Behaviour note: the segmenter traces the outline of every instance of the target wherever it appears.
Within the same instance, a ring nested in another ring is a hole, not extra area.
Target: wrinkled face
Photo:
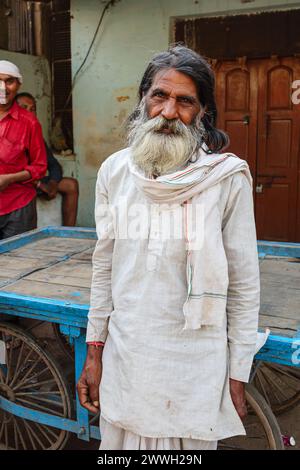
[[[27,110],[35,115],[36,115],[36,105],[35,100],[25,96],[22,96],[16,99],[20,107]]]
[[[196,86],[193,80],[188,76],[173,69],[159,71],[155,76],[152,85],[145,96],[145,101],[148,115],[150,119],[159,116],[163,117],[168,120],[178,119],[186,125],[192,124],[201,109]],[[168,134],[168,129],[164,131]]]
[[[4,93],[0,105],[12,105],[13,102],[18,91],[20,87],[20,83],[18,79],[9,75],[3,74],[0,73],[0,87]]]
[[[163,175],[185,166],[189,160],[202,145],[205,134],[205,128],[202,122],[202,118],[205,111],[198,98],[196,86],[191,78],[173,69],[159,71],[154,78],[152,86],[144,96],[135,111],[135,116],[130,123],[128,137],[133,161],[143,172],[148,177]]]

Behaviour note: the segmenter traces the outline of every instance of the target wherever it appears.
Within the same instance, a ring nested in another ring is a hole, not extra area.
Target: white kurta
[[[231,399],[229,391],[229,377],[243,381],[248,381],[257,335],[259,292],[259,274],[251,188],[244,175],[238,173],[223,180],[208,196],[216,198],[215,204],[210,204],[210,211],[215,210],[213,231],[220,233],[220,239],[213,247],[214,253],[209,264],[203,262],[203,276],[214,278],[213,256],[217,258],[224,250],[227,258],[229,280],[227,310],[220,326],[204,326],[195,330],[184,330],[183,306],[187,293],[185,240],[162,240],[159,236],[161,211],[166,208],[152,210],[147,235],[144,239],[118,239],[115,235],[124,221],[103,213],[98,209],[102,203],[118,206],[121,213],[125,200],[129,207],[134,204],[150,205],[143,193],[137,190],[128,168],[130,150],[126,149],[106,159],[99,172],[96,189],[96,220],[98,239],[93,258],[93,276],[87,336],[87,341],[106,341],[103,356],[103,372],[100,390],[100,401],[102,416],[106,421],[140,436],[155,438],[171,437],[215,441],[245,432]]]

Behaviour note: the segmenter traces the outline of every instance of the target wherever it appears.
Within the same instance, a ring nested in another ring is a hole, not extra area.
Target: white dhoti
[[[217,441],[208,441],[196,439],[178,438],[153,438],[140,436],[124,429],[118,427],[110,423],[102,417],[100,419],[100,430],[102,439],[99,450],[217,450]]]

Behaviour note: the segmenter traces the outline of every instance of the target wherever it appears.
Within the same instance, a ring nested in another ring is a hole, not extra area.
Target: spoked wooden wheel
[[[4,342],[6,354],[6,365],[0,365],[0,395],[14,403],[32,410],[48,413],[52,415],[71,419],[72,407],[72,398],[67,384],[59,366],[52,357],[39,346],[33,337],[20,328],[8,323],[0,323],[0,341]],[[19,417],[0,409],[0,448],[4,449],[33,450],[51,450],[62,449],[68,440],[69,432],[38,423],[28,419]]]
[[[248,415],[244,423],[247,435],[245,436],[238,436],[224,440],[219,442],[219,449],[238,450],[283,450],[284,448],[283,442],[278,422],[271,409],[262,396],[255,388],[254,386],[248,384],[246,387],[246,397],[248,409]]]
[[[96,415],[92,414],[89,415],[89,424],[92,425],[98,425],[99,427],[100,413],[99,411]]]
[[[71,361],[74,362],[74,348],[69,342],[66,337],[60,332],[59,325],[55,323],[52,323],[52,327],[54,335],[58,343],[62,350]]]
[[[288,367],[286,366],[268,363],[261,363],[256,372],[253,382],[255,386],[263,396],[272,409],[273,413],[277,415],[290,410],[299,404],[300,404],[300,369],[295,367]]]

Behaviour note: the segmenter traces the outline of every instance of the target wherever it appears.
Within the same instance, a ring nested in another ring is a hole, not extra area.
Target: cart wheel
[[[290,410],[295,407],[300,403],[300,372],[299,368],[267,363],[261,363],[256,372],[253,383],[258,390],[263,396],[272,409],[275,415],[279,415]]]
[[[74,362],[74,348],[70,343],[65,335],[62,334],[59,328],[59,325],[55,323],[52,323],[52,328],[55,338],[57,341],[59,345],[62,350],[71,361]]]
[[[99,426],[100,414],[100,413],[99,411],[96,415],[92,414],[89,415],[89,425],[94,425]]]
[[[262,396],[252,384],[246,384],[246,396],[248,411],[248,415],[245,420],[244,423],[247,435],[245,436],[236,436],[219,442],[219,449],[238,450],[284,450],[284,446],[278,422],[271,409]]]
[[[0,395],[14,403],[25,407],[65,418],[71,418],[72,412],[72,397],[62,371],[59,366],[49,353],[44,351],[37,343],[33,337],[19,327],[6,323],[0,323],[0,341],[5,342],[6,354],[6,364],[0,367]],[[55,450],[64,448],[69,436],[69,432],[32,421],[25,418],[21,418],[0,409],[0,448],[4,449],[31,450]]]

